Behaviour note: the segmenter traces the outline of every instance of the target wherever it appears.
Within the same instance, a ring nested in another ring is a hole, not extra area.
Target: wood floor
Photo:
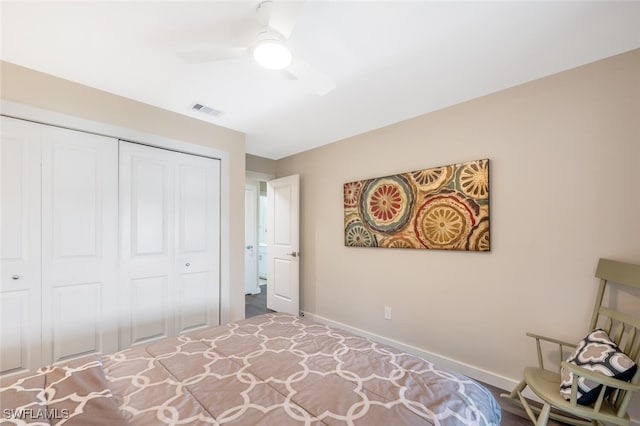
[[[253,295],[245,295],[245,317],[247,318],[259,315],[264,314],[271,311],[267,309],[266,297],[266,293],[267,285],[261,285],[260,287],[261,293]]]
[[[502,408],[502,426],[531,426],[532,422],[528,418],[523,409],[514,405],[500,397],[500,393],[505,393],[506,391],[481,382],[485,386],[490,390]],[[261,293],[254,295],[245,295],[245,314],[246,318],[263,314],[271,311],[266,308],[266,285],[261,285]],[[547,426],[562,426],[566,424],[550,420]]]
[[[533,424],[527,416],[523,408],[519,407],[500,397],[500,394],[505,393],[509,393],[510,391],[506,391],[482,382],[477,381],[481,383],[491,391],[495,398],[502,408],[502,417],[501,426],[532,426]],[[549,426],[564,426],[567,424],[550,419],[547,424]]]

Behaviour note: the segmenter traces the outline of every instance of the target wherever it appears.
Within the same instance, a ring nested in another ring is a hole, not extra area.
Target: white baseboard
[[[473,379],[478,380],[509,392],[520,382],[518,381],[484,369],[410,345],[373,333],[308,312],[304,312],[305,317],[322,324],[347,331],[355,335],[367,338],[377,342],[391,346],[408,353],[425,359],[435,364],[436,366],[445,368],[459,372]],[[534,400],[541,401],[527,389],[523,392],[525,396]],[[640,426],[640,420],[636,419],[631,419],[631,426]]]

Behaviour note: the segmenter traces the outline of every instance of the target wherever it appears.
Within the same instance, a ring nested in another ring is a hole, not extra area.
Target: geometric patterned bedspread
[[[91,424],[104,408],[104,421],[92,424],[119,424],[152,425],[158,424],[311,425],[468,425],[487,426],[500,424],[500,407],[487,389],[463,375],[437,368],[426,360],[338,329],[286,314],[274,313],[202,330],[121,351],[94,361],[101,364],[104,377],[104,390],[98,382],[92,394],[104,396],[89,398],[81,410],[71,411],[59,424]],[[14,402],[21,392],[14,386],[0,388],[0,404],[4,409],[8,398]],[[35,397],[36,403],[46,407],[49,395],[45,392]],[[75,395],[76,404],[85,396]]]

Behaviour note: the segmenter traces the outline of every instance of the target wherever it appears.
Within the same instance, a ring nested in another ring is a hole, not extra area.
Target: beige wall
[[[246,154],[245,160],[246,166],[247,171],[255,172],[268,175],[275,176],[276,172],[276,161],[262,157],[249,154]]]
[[[223,233],[228,232],[230,259],[227,272],[231,278],[230,286],[222,288],[222,300],[227,302],[221,312],[223,321],[239,319],[244,317],[244,251],[243,247],[244,235],[244,214],[236,214],[244,211],[245,140],[244,134],[188,117],[45,74],[4,62],[0,62],[0,96],[2,100],[38,108],[44,110],[129,129],[139,132],[213,148],[227,152],[229,161],[229,224],[223,224]],[[110,135],[117,137],[122,135]]]
[[[640,163],[640,50],[568,71],[277,161],[277,175],[301,174],[301,304],[303,310],[436,353],[510,379],[520,379],[523,365],[535,363],[534,344],[524,336],[529,330],[570,340],[580,339],[586,331],[597,283],[593,276],[599,256],[640,263],[640,197],[638,167]],[[346,182],[482,158],[491,159],[491,253],[349,248],[343,246],[342,184]],[[393,320],[383,320],[383,306],[393,307]]]

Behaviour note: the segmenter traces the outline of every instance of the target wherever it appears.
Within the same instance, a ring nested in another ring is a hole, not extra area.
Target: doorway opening
[[[267,203],[267,189],[266,180],[247,176],[245,188],[245,310],[246,318],[270,312],[267,308],[267,232],[266,225]]]
[[[260,313],[272,310],[300,316],[299,289],[299,270],[300,266],[299,227],[300,205],[299,201],[300,187],[300,176],[296,174],[275,179],[259,178],[251,179],[248,171],[245,186],[245,297],[261,295],[266,286],[266,307],[263,311],[260,303]],[[260,257],[262,257],[262,275],[267,281],[260,281],[259,265]],[[262,202],[262,220],[260,220],[260,195],[266,195]],[[260,297],[254,297],[249,300],[260,299]],[[260,242],[264,248],[260,251]],[[264,224],[260,229],[260,223]]]

